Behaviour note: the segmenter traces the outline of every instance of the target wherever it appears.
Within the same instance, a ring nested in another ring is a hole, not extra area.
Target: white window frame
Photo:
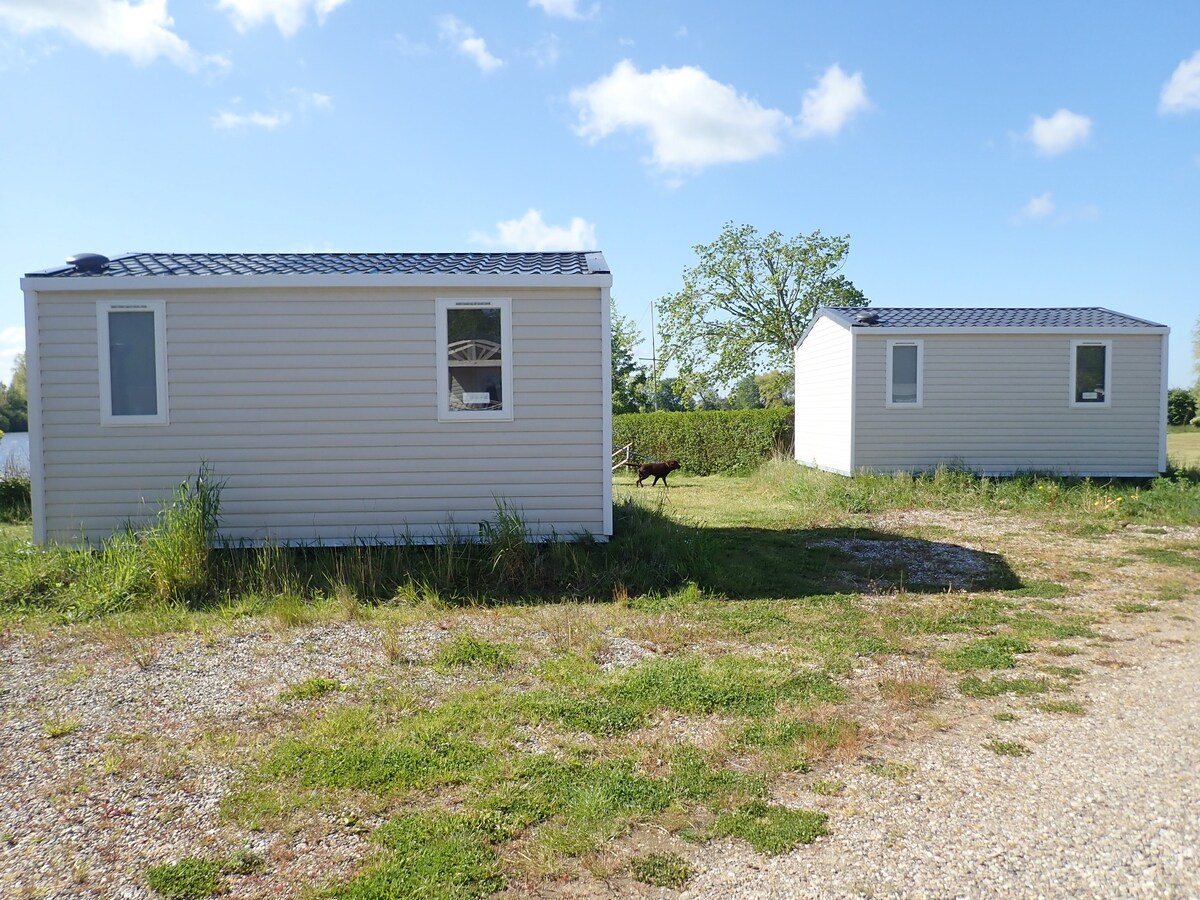
[[[1112,369],[1113,343],[1111,339],[1075,339],[1070,342],[1070,353],[1069,366],[1070,370],[1068,399],[1071,408],[1107,408],[1111,406],[1112,392]],[[1076,401],[1076,387],[1078,366],[1077,355],[1080,346],[1101,346],[1105,347],[1104,397],[1103,401]]]
[[[97,319],[101,426],[140,426],[169,424],[166,344],[165,315],[165,301],[145,301],[109,300],[97,302]],[[154,322],[156,381],[156,401],[157,413],[153,415],[114,415],[112,409],[112,394],[109,331],[109,315],[113,312],[147,312],[153,312]]]
[[[923,408],[923,363],[924,359],[923,340],[917,339],[895,339],[887,341],[886,352],[885,401],[886,408],[908,409]],[[915,346],[917,351],[916,374],[916,402],[894,402],[893,397],[893,349],[897,346]]]
[[[436,337],[437,397],[438,421],[444,422],[510,421],[514,420],[514,386],[512,372],[512,342],[511,297],[457,297],[436,299]],[[500,362],[503,399],[503,408],[498,410],[452,410],[449,405],[450,395],[448,349],[448,310],[464,308],[495,308],[501,311],[501,357]]]

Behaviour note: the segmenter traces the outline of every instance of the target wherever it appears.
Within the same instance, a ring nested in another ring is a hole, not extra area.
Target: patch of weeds
[[[1051,655],[1061,657],[1067,657],[1079,654],[1080,650],[1072,645],[1062,644],[1047,646],[1044,650]]]
[[[1022,638],[1001,636],[977,640],[955,650],[942,654],[942,665],[949,671],[970,671],[980,669],[1005,669],[1014,668],[1016,664],[1015,655],[1033,652],[1033,646]]]
[[[77,716],[69,716],[62,719],[52,719],[45,722],[44,727],[44,731],[47,736],[53,739],[57,739],[70,735],[79,729],[81,725],[81,719]]]
[[[1049,639],[1092,638],[1097,635],[1091,627],[1091,621],[1081,616],[1067,616],[1058,620],[1053,620],[1041,614],[1028,611],[1020,611],[1011,616],[1009,623],[1014,632],[1021,637],[1029,639]]]
[[[1008,620],[1008,612],[1016,604],[992,598],[971,596],[957,600],[949,605],[936,608],[921,607],[897,616],[887,622],[888,627],[905,634],[926,634],[941,635],[980,631],[1005,624]]]
[[[1040,671],[1067,681],[1077,680],[1085,674],[1085,670],[1079,667],[1071,666],[1040,666]]]
[[[996,677],[986,681],[976,676],[970,676],[959,681],[959,689],[965,695],[978,698],[989,698],[1007,694],[1022,695],[1030,695],[1047,692],[1053,688],[1051,684],[1046,678],[1012,678]]]
[[[777,752],[774,755],[786,757],[786,767],[792,771],[807,771],[812,758],[820,757],[841,746],[857,741],[859,730],[858,722],[836,719],[826,722],[773,718],[754,722],[743,731],[738,740],[740,746]]]
[[[1019,720],[1019,716],[1016,714],[1009,711],[1004,711],[993,714],[993,719],[1002,722],[1013,722]]]
[[[1180,600],[1187,596],[1187,587],[1185,583],[1181,582],[1169,582],[1159,586],[1156,599],[1163,602],[1171,602]]]
[[[337,680],[321,677],[311,677],[282,691],[276,698],[281,702],[301,701],[315,699],[327,694],[344,690],[344,686]]]
[[[509,645],[494,643],[465,634],[458,634],[440,648],[433,661],[433,668],[440,673],[445,674],[457,668],[479,668],[497,671],[510,667],[516,660],[515,649]]]
[[[148,868],[145,872],[145,878],[148,885],[161,896],[173,900],[197,900],[215,895],[221,887],[221,866],[219,862],[192,857],[188,857],[173,863],[168,863]]]
[[[678,889],[682,888],[693,874],[693,868],[677,853],[651,853],[641,856],[633,857],[630,861],[630,871],[633,877],[639,881],[653,886]]]
[[[749,657],[729,655],[710,660],[695,656],[650,661],[628,670],[616,679],[605,692],[613,698],[639,704],[645,709],[666,708],[701,714],[724,712],[748,716],[770,715],[779,701],[839,702],[845,694],[826,673],[810,670],[797,670],[783,662]]]
[[[1029,580],[1022,582],[1022,587],[1005,592],[1008,596],[1025,598],[1056,599],[1067,595],[1070,591],[1066,586],[1053,581],[1043,580]]]
[[[1164,548],[1145,547],[1141,548],[1135,548],[1133,552],[1144,558],[1164,565],[1200,571],[1200,558],[1190,556],[1175,550]]]
[[[1148,603],[1135,601],[1122,601],[1114,604],[1114,609],[1120,613],[1131,614],[1138,614],[1152,612],[1158,608],[1156,605]]]
[[[675,751],[670,758],[670,772],[667,783],[675,797],[693,802],[706,804],[714,808],[720,805],[730,805],[734,800],[761,797],[766,791],[766,782],[763,777],[709,766],[698,751],[692,747],[684,747]]]
[[[472,900],[485,897],[503,889],[505,882],[493,844],[508,836],[495,818],[437,811],[416,813],[394,818],[374,832],[371,839],[383,848],[383,854],[356,878],[330,891],[329,896],[345,900],[357,900],[446,898],[450,900]]]
[[[1077,702],[1071,701],[1049,700],[1037,704],[1036,708],[1044,712],[1077,715],[1084,715],[1086,711],[1083,705]]]
[[[266,869],[265,862],[261,856],[247,849],[242,849],[232,853],[221,862],[221,871],[226,874],[242,876],[261,873]]]
[[[902,783],[916,770],[913,766],[893,761],[878,761],[867,765],[867,771],[874,775],[892,780],[898,783]]]
[[[932,678],[907,677],[881,679],[877,684],[881,697],[904,708],[910,709],[928,705],[936,699],[938,694],[938,685]]]
[[[999,755],[1014,757],[1020,757],[1029,755],[1033,752],[1029,747],[1018,741],[1012,741],[993,739],[982,746],[990,750]]]
[[[845,787],[845,782],[838,780],[820,780],[812,782],[809,786],[809,790],[814,793],[823,796],[836,796],[842,793]]]
[[[789,851],[802,844],[808,844],[829,833],[826,814],[805,810],[795,810],[757,800],[735,810],[721,813],[712,825],[711,834],[720,837],[734,837],[744,839],[759,853],[776,854]]]
[[[514,701],[514,712],[532,723],[555,721],[569,730],[607,736],[625,734],[640,726],[645,719],[644,709],[640,705],[618,699],[610,699],[592,696],[580,697],[554,691],[527,692]]]

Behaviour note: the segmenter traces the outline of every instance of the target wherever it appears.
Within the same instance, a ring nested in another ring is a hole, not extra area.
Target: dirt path
[[[1086,715],[1066,717],[1023,708],[1016,722],[1001,722],[982,712],[919,745],[899,750],[897,759],[914,769],[901,783],[857,769],[838,774],[848,786],[829,808],[836,820],[835,833],[815,845],[769,860],[730,842],[705,855],[718,862],[692,879],[684,897],[785,897],[1200,897],[1200,635],[1198,625],[1176,623],[1166,632],[1144,637],[1120,656],[1127,661],[1088,680],[1079,693],[1088,700]],[[982,745],[993,738],[1020,742],[1033,751],[1024,757],[1001,756]]]

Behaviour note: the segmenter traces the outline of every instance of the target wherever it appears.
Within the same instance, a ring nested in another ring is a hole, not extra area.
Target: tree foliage
[[[641,334],[633,320],[618,313],[613,309],[611,316],[611,359],[612,413],[617,414],[644,411],[647,407],[648,391],[646,369],[638,364],[635,356],[636,348],[641,340]]]
[[[864,306],[870,301],[841,273],[849,248],[849,236],[825,236],[819,231],[786,239],[778,230],[761,236],[753,226],[728,223],[714,242],[693,247],[699,262],[683,271],[683,289],[657,301],[663,357],[673,363],[688,389],[694,392],[715,384],[726,384],[768,366],[788,372],[793,366],[793,350],[819,305]]]
[[[1173,388],[1168,391],[1168,425],[1187,425],[1197,414],[1197,401],[1195,396],[1189,391],[1177,388]]]

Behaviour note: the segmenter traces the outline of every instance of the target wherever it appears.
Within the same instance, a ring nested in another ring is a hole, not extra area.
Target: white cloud
[[[1060,109],[1048,118],[1034,116],[1026,138],[1033,143],[1039,155],[1048,156],[1059,155],[1087,141],[1091,134],[1092,122],[1090,118],[1064,109]]]
[[[1200,109],[1200,50],[1197,50],[1192,56],[1179,64],[1168,81],[1163,87],[1160,96],[1159,113],[1181,113]]]
[[[332,100],[330,96],[316,92],[310,92],[297,88],[293,88],[288,93],[298,108],[303,111],[311,108],[318,109],[329,109],[332,105]]]
[[[805,91],[799,123],[799,131],[802,136],[836,135],[852,117],[870,106],[861,71],[849,76],[835,63],[819,79],[817,86]]]
[[[214,127],[226,130],[234,130],[248,127],[261,128],[268,131],[273,131],[291,121],[291,114],[287,111],[282,112],[276,111],[269,113],[256,112],[244,113],[237,113],[226,111],[221,111],[212,119]]]
[[[547,68],[556,65],[560,57],[560,42],[558,36],[554,34],[546,34],[534,46],[531,53],[537,65],[542,68]]]
[[[305,24],[310,10],[314,13],[319,24],[323,24],[328,15],[347,0],[218,0],[217,8],[228,12],[236,28],[243,32],[272,19],[279,31],[286,37],[291,37]]]
[[[579,0],[529,0],[528,6],[542,9],[547,15],[568,19],[578,20],[591,18],[597,15],[599,10],[599,4],[594,4],[585,11],[580,8]]]
[[[26,352],[25,328],[21,326],[8,326],[0,329],[0,380],[6,384],[10,382],[15,358],[18,354]]]
[[[1055,210],[1055,205],[1050,191],[1032,198],[1021,210],[1018,217],[1022,221],[1043,219],[1051,215]]]
[[[227,69],[229,61],[220,55],[200,55],[186,41],[173,31],[174,21],[167,13],[167,0],[144,0],[136,5],[128,0],[0,0],[0,21],[10,29],[23,35],[45,30],[65,32],[81,43],[103,54],[119,54],[127,56],[137,65],[147,65],[161,57],[192,73],[207,66]]]
[[[552,226],[547,224],[538,210],[530,208],[522,218],[497,222],[494,234],[475,232],[469,237],[473,243],[513,250],[532,251],[577,250],[594,250],[597,246],[594,225],[579,217],[573,217],[568,227]]]
[[[752,160],[779,150],[780,134],[790,121],[782,111],[766,108],[731,87],[713,80],[701,69],[688,66],[673,69],[664,67],[642,74],[631,61],[620,61],[610,74],[585,87],[571,91],[570,100],[580,113],[575,132],[592,143],[622,130],[642,132],[651,142],[653,163],[665,170],[696,170],[712,164]]]
[[[490,53],[483,38],[478,37],[472,28],[453,16],[446,15],[439,18],[439,32],[442,40],[452,45],[462,54],[470,58],[482,72],[489,72],[504,65],[503,61]]]

